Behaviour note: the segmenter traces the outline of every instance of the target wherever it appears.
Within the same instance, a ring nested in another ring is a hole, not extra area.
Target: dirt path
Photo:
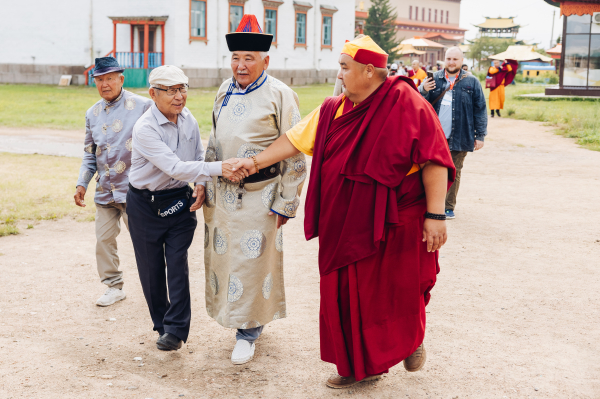
[[[532,122],[498,119],[490,120],[490,134],[483,151],[467,156],[455,221],[449,221],[450,241],[441,254],[441,272],[428,309],[427,364],[421,372],[408,374],[400,364],[383,380],[342,391],[327,389],[323,381],[335,368],[319,359],[317,243],[303,240],[302,215],[285,227],[286,288],[289,317],[269,324],[257,344],[256,360],[244,366],[233,366],[229,359],[235,335],[207,317],[204,307],[203,234],[199,227],[190,253],[193,318],[189,343],[176,353],[158,352],[138,278],[128,234],[118,237],[128,299],[113,307],[99,309],[93,303],[104,290],[95,273],[93,223],[79,223],[69,220],[40,223],[24,234],[0,239],[0,357],[0,398],[201,398],[224,397],[307,398],[348,397],[391,398],[600,398],[600,314],[599,310],[600,244],[598,199],[600,195],[600,153],[580,149],[569,140],[552,134],[550,129]]]
[[[65,130],[43,129],[23,129],[0,127],[0,152],[7,152],[27,154],[38,154],[77,157],[81,158],[83,151],[83,145],[85,134],[85,130]]]

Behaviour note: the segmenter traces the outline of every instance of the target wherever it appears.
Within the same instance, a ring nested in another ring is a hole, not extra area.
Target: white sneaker
[[[96,305],[104,307],[109,306],[113,304],[126,298],[126,296],[123,290],[113,287],[109,287],[101,297],[97,300]]]
[[[255,343],[250,344],[247,340],[237,340],[237,341],[231,356],[231,360],[233,364],[238,365],[244,364],[252,360],[255,350]]]

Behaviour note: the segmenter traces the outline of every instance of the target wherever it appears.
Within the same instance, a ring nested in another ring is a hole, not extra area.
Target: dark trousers
[[[163,218],[155,214],[150,207],[148,200],[141,195],[130,190],[127,194],[127,213],[129,220],[129,229],[133,245],[141,284],[154,326],[154,330],[160,334],[171,333],[185,342],[189,334],[191,317],[191,307],[189,283],[188,258],[188,249],[192,242],[197,223],[195,212],[184,211],[179,214]]]
[[[451,151],[451,156],[456,169],[456,176],[454,182],[448,191],[446,196],[445,207],[446,210],[454,210],[456,204],[458,191],[460,185],[461,173],[466,155],[467,155],[467,151]]]

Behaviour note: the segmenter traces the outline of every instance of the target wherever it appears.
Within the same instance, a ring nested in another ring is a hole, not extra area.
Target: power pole
[[[90,65],[93,65],[95,61],[94,56],[94,50],[93,29],[93,0],[90,0],[90,4],[89,25],[89,35],[90,57]]]
[[[553,11],[552,28],[551,36],[550,47],[548,48],[553,48],[553,34],[554,30],[555,14],[556,10]]]

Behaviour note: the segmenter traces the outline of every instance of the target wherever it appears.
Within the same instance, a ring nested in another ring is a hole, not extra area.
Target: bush
[[[511,116],[515,114],[516,113],[515,109],[511,108],[508,108],[507,111],[508,116]]]
[[[545,84],[558,84],[559,78],[557,74],[552,72],[545,72],[537,76],[527,76],[523,77],[522,75],[517,74],[515,77],[515,81],[521,83]]]
[[[487,75],[487,71],[476,71],[472,70],[473,75],[482,83],[484,83]]]

